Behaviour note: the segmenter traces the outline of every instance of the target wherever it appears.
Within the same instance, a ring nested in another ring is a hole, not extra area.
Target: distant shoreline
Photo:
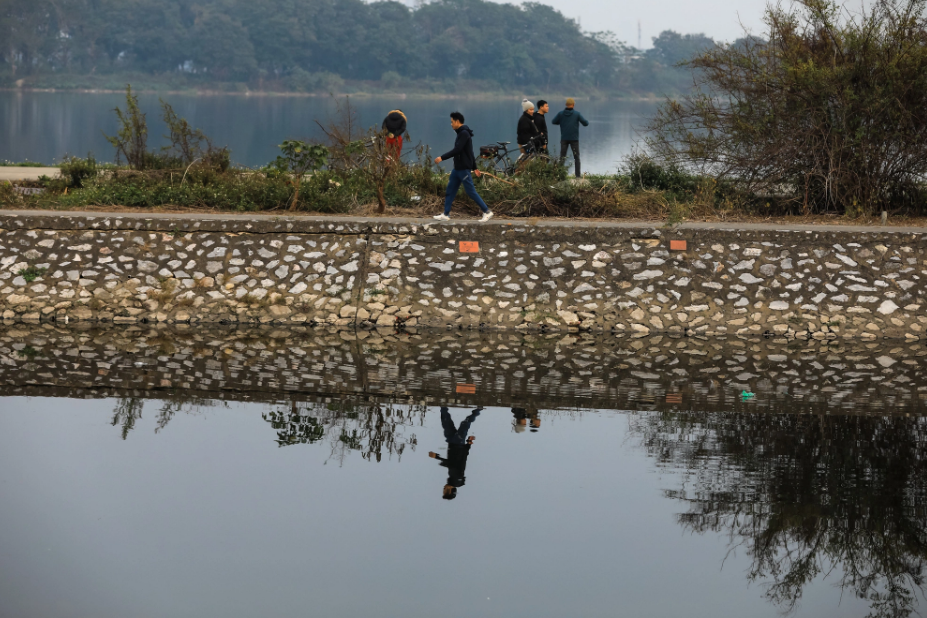
[[[390,92],[373,93],[369,92],[311,93],[284,91],[231,91],[208,89],[184,89],[168,90],[133,87],[133,92],[140,94],[152,94],[198,96],[272,97],[317,98],[334,96],[339,97],[349,96],[359,98],[396,98],[402,100],[414,99],[425,100],[446,100],[457,99],[480,100],[509,100],[513,97],[523,96],[522,91],[515,93],[479,92],[442,94],[438,93],[412,93]],[[0,92],[27,93],[120,94],[125,94],[125,89],[67,88],[0,87]],[[562,93],[544,95],[552,99],[558,97],[563,98],[570,96],[579,101],[603,101],[655,103],[663,101],[666,97],[634,95],[625,97],[597,94],[584,96],[580,94]]]

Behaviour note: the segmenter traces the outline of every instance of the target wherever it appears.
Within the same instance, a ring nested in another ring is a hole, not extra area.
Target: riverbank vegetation
[[[115,151],[116,163],[103,163],[92,156],[62,158],[57,176],[15,184],[0,184],[0,207],[8,208],[255,212],[316,214],[426,216],[441,212],[448,174],[432,162],[433,155],[425,145],[409,146],[398,161],[376,127],[362,128],[348,97],[338,102],[336,115],[321,125],[329,139],[317,145],[290,139],[281,144],[281,155],[263,167],[255,169],[231,166],[229,149],[217,147],[200,131],[193,128],[162,99],[160,114],[169,129],[170,145],[157,150],[149,150],[146,112],[141,109],[132,88],[127,89],[125,107],[115,110],[120,124],[115,136],[107,136]],[[676,223],[689,219],[718,220],[753,219],[798,214],[795,204],[786,196],[763,195],[745,190],[742,183],[692,173],[676,165],[661,163],[642,153],[626,158],[618,173],[573,179],[570,168],[555,161],[535,158],[509,177],[490,167],[490,161],[480,160],[480,168],[491,173],[476,180],[479,192],[498,215],[531,219],[544,217],[655,220]],[[461,192],[455,213],[477,213],[477,207]]]
[[[796,0],[789,8],[773,7],[768,10],[769,36],[705,50],[687,63],[696,77],[696,91],[679,99],[667,101],[648,125],[648,153],[626,158],[617,174],[570,179],[566,167],[557,161],[533,160],[510,177],[485,176],[477,181],[479,192],[497,214],[515,217],[632,218],[676,222],[693,218],[706,220],[837,215],[850,219],[924,217],[927,213],[927,46],[927,0],[881,0],[861,13],[846,13],[830,0]],[[92,159],[68,158],[62,163],[60,177],[39,182],[40,192],[0,188],[0,201],[17,206],[56,208],[121,207],[400,215],[417,216],[440,212],[447,176],[433,162],[427,147],[420,145],[396,157],[376,128],[361,128],[348,98],[339,103],[337,115],[322,125],[328,141],[316,145],[287,139],[281,146],[281,156],[260,170],[231,167],[228,150],[216,147],[162,101],[162,116],[169,127],[171,145],[158,152],[148,151],[146,120],[130,88],[124,110],[117,110],[121,130],[109,140],[126,166],[104,170]],[[463,195],[457,212],[476,208]]]
[[[738,45],[718,46],[697,55],[688,64],[698,77],[695,92],[663,105],[649,127],[649,149],[662,165],[677,166],[711,178],[734,180],[749,194],[776,194],[785,208],[805,214],[836,210],[852,217],[881,211],[924,212],[927,200],[927,62],[925,0],[879,0],[853,12],[830,0],[799,0],[789,5],[770,6],[766,18],[769,30],[766,40],[747,40]]]
[[[116,164],[103,164],[93,156],[63,158],[58,176],[12,185],[0,185],[0,204],[8,208],[82,209],[87,208],[171,209],[243,212],[288,212],[346,214],[390,214],[416,216],[440,212],[448,175],[433,162],[429,149],[421,144],[406,149],[398,160],[376,128],[362,128],[349,98],[340,99],[335,116],[321,125],[328,139],[323,145],[287,139],[281,146],[281,156],[260,169],[232,167],[229,150],[214,146],[209,138],[177,116],[169,104],[162,100],[160,113],[169,130],[170,145],[156,151],[149,149],[146,112],[141,109],[132,88],[128,88],[125,107],[115,110],[120,125],[115,135],[107,137],[115,151]],[[486,160],[479,161],[485,170],[494,172],[477,180],[479,191],[499,215],[522,217],[635,217],[681,220],[693,214],[727,213],[743,207],[732,185],[722,185],[709,178],[690,175],[676,168],[658,167],[648,156],[629,157],[622,172],[612,175],[591,175],[580,181],[571,178],[565,165],[544,159],[531,160],[510,178],[491,168]],[[461,193],[458,213],[477,208]]]
[[[39,0],[0,3],[0,87],[120,90],[128,81],[140,89],[341,93],[392,92],[445,95],[463,92],[509,92],[537,88],[552,96],[559,93],[634,96],[680,92],[692,84],[689,75],[674,65],[714,43],[709,37],[666,32],[655,38],[651,50],[634,49],[607,32],[584,32],[576,21],[541,3],[503,4],[486,0],[435,0],[411,8],[396,1],[326,0],[108,0]]]

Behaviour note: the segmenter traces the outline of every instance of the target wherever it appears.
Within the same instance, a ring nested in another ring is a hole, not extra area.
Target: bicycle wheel
[[[513,167],[513,174],[518,174],[525,170],[524,169],[528,162],[536,158],[536,154],[532,153],[530,154],[521,154],[516,161]]]
[[[506,177],[514,175],[514,167],[506,156],[501,156],[493,162],[492,168],[497,175],[506,176]]]

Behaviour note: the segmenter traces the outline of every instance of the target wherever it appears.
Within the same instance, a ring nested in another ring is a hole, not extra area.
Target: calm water
[[[123,94],[0,92],[0,160],[58,161],[66,154],[83,155],[92,151],[99,160],[112,160],[115,152],[102,135],[116,133],[115,107],[125,108]],[[165,100],[194,126],[203,130],[217,145],[230,147],[234,162],[248,166],[264,165],[279,153],[277,145],[286,138],[323,138],[315,120],[325,123],[333,114],[336,105],[328,98],[253,96],[199,96],[165,95]],[[455,136],[449,127],[449,112],[461,110],[474,132],[477,145],[501,141],[515,141],[515,128],[521,112],[521,96],[513,96],[512,102],[459,100],[438,101],[385,98],[357,98],[355,102],[362,125],[379,125],[388,111],[398,106],[407,114],[412,142],[429,144],[435,157],[450,149]],[[583,168],[591,172],[614,172],[623,157],[631,152],[638,138],[635,128],[654,110],[654,104],[593,101],[576,106],[591,123],[581,134]],[[158,95],[139,95],[140,104],[149,121],[149,145],[161,146],[166,130],[160,120]],[[552,114],[561,109],[561,101],[551,103]],[[559,128],[551,127],[553,140],[559,140]]]
[[[918,585],[927,557],[927,418],[923,413],[923,346],[824,342],[796,346],[775,340],[624,339],[551,335],[464,333],[373,333],[321,329],[63,328],[46,325],[0,327],[0,615],[22,617],[435,616],[777,616],[793,607],[797,616],[906,616],[925,603]],[[852,362],[852,378],[843,383],[831,367]],[[772,358],[776,364],[759,374],[754,367]]]

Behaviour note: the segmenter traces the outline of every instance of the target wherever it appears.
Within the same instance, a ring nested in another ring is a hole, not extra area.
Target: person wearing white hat
[[[522,102],[523,113],[519,119],[517,127],[517,142],[522,152],[525,152],[525,147],[532,139],[538,135],[538,130],[533,118],[535,111],[534,104],[525,98]]]

